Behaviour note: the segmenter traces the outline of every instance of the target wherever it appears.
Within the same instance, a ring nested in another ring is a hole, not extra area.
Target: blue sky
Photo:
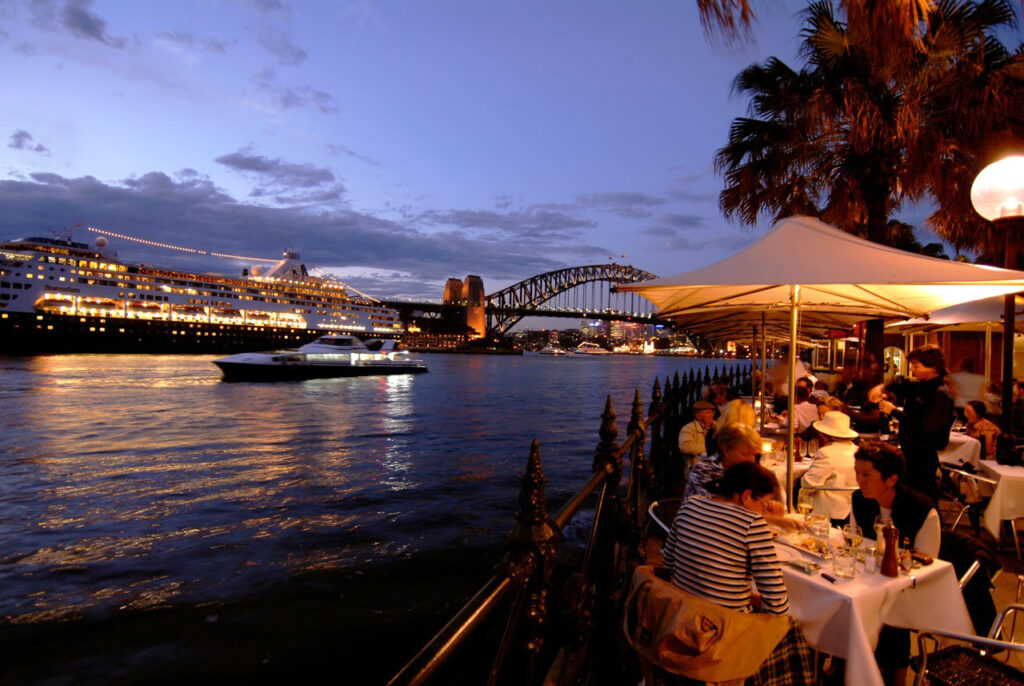
[[[0,208],[0,238],[49,234],[78,223],[150,240],[241,255],[276,257],[285,249],[299,250],[306,264],[323,268],[369,293],[383,297],[440,298],[446,277],[479,274],[488,293],[550,269],[616,260],[664,276],[715,262],[763,233],[726,222],[716,206],[722,181],[712,170],[713,153],[726,142],[731,120],[745,113],[746,101],[731,95],[731,81],[743,67],[773,55],[797,66],[799,1],[764,0],[751,39],[732,46],[706,39],[693,2],[681,0],[423,0],[381,1],[189,0],[130,2],[119,0],[0,0]],[[122,259],[235,273],[248,262],[199,263],[176,253],[113,240]],[[77,229],[75,239],[91,240],[95,235]]]

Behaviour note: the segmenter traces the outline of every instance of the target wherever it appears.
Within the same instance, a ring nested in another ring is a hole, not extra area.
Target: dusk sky
[[[760,1],[752,38],[732,46],[705,37],[693,0],[498,0],[310,1],[260,0],[94,0],[0,1],[0,98],[0,238],[56,234],[75,223],[184,247],[273,259],[286,249],[298,250],[304,260],[376,296],[440,299],[446,277],[479,274],[488,293],[547,270],[614,260],[665,276],[712,263],[758,238],[769,225],[747,230],[725,220],[716,206],[722,180],[712,169],[713,153],[725,143],[731,119],[745,114],[747,101],[731,94],[732,79],[745,67],[774,55],[797,67],[800,1]],[[245,262],[202,263],[178,253],[113,239],[122,259],[238,274]],[[96,236],[80,227],[72,237],[91,242]],[[926,212],[904,217],[916,224]]]

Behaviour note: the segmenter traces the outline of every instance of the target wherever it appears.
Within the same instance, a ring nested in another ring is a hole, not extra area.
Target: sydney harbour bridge
[[[484,294],[482,282],[479,277],[469,276],[463,281],[451,279],[445,289],[444,302],[440,303],[384,300],[384,304],[399,311],[403,318],[450,316],[454,308],[465,308],[467,323],[480,331],[481,326],[474,326],[474,319],[486,323],[486,333],[500,335],[507,333],[519,320],[529,316],[579,318],[646,323],[655,323],[654,307],[644,298],[633,293],[616,293],[611,290],[615,285],[656,279],[656,275],[630,266],[611,263],[566,268],[536,275],[489,295]]]

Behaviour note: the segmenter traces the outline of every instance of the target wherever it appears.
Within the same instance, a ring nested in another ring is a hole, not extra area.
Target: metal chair
[[[666,534],[670,531],[675,515],[682,503],[682,498],[670,498],[666,499],[661,499],[651,502],[648,509],[648,513],[652,521],[656,523]]]
[[[937,686],[984,686],[990,684],[1024,683],[1024,672],[994,658],[991,653],[1005,651],[1024,653],[1024,644],[995,639],[1001,633],[1003,624],[1008,616],[1024,610],[1024,605],[1011,604],[999,614],[987,637],[983,637],[935,630],[921,632],[918,637],[919,657],[915,686],[930,684]],[[956,640],[956,644],[939,647],[939,639]]]
[[[994,491],[997,481],[989,478],[947,465],[940,465],[943,475],[941,495],[951,503],[944,512],[940,509],[940,517],[944,528],[951,531],[955,530],[964,515],[968,515],[976,536],[980,534],[980,525],[981,517]],[[949,521],[950,517],[953,517],[951,525]]]

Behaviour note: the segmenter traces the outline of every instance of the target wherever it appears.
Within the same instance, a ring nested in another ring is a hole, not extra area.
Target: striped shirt
[[[788,609],[788,595],[770,531],[762,516],[739,505],[703,497],[687,499],[678,512],[662,550],[665,564],[671,572],[674,584],[695,595],[725,607],[746,612],[752,611],[752,579],[762,599],[762,611],[783,615]]]

